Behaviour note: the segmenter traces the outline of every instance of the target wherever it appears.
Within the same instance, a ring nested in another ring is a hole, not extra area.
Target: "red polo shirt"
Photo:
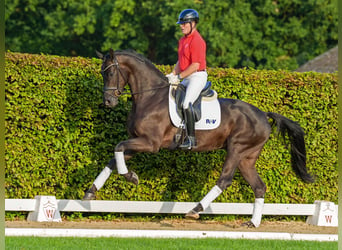
[[[196,29],[193,33],[188,36],[186,36],[182,37],[179,41],[178,50],[178,59],[181,72],[182,71],[184,71],[187,67],[193,63],[200,63],[199,70],[198,68],[199,71],[207,69],[206,68],[206,44],[204,40]]]

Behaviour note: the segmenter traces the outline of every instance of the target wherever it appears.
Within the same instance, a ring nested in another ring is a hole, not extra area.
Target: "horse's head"
[[[113,50],[110,49],[109,53],[104,56],[101,53],[97,52],[97,54],[103,61],[101,68],[101,73],[103,77],[104,83],[104,89],[103,102],[106,107],[115,107],[118,103],[118,99],[122,93],[126,83],[127,83],[127,79],[119,65],[119,64]]]

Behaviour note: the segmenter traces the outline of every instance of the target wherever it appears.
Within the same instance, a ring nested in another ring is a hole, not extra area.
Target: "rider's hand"
[[[180,82],[180,80],[178,76],[172,73],[168,74],[165,76],[167,77],[170,84],[179,84]]]

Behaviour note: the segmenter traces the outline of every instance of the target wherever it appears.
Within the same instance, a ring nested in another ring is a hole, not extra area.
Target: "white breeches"
[[[186,93],[183,105],[183,109],[187,109],[189,105],[190,101],[193,104],[200,94],[203,88],[205,87],[207,80],[208,75],[206,71],[199,71],[201,72],[196,72],[185,78],[184,79],[181,83],[182,84],[186,87]]]

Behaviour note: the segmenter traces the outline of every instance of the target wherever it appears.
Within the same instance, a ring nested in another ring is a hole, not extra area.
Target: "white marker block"
[[[337,227],[338,225],[338,214],[337,209],[334,203],[333,202],[323,201],[315,201],[314,204],[316,204],[315,212],[313,216],[308,216],[306,223],[313,225],[322,226],[328,226]]]
[[[58,209],[56,197],[54,196],[37,196],[35,197],[36,201],[35,211],[29,213],[27,220],[29,221],[46,222],[60,222],[62,221],[60,215],[60,213]]]

